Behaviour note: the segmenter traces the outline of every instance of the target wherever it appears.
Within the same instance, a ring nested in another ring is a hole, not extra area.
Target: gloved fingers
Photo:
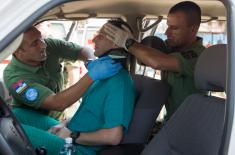
[[[109,70],[114,73],[115,73],[119,72],[122,67],[123,66],[119,63],[114,63],[110,66]]]
[[[123,66],[119,63],[117,63],[117,67],[116,68],[118,71],[122,69]]]
[[[120,42],[118,38],[121,37],[122,37],[122,36],[125,32],[121,29],[109,23],[108,23],[103,26],[102,31],[104,31],[104,33],[105,37],[113,42],[118,45],[120,45]]]
[[[107,56],[97,59],[97,62],[93,62],[98,64],[99,62],[99,64],[108,65],[116,62],[111,58],[112,57]]]
[[[116,26],[109,23],[108,23],[103,26],[102,30],[104,33],[107,39],[111,40],[113,42],[118,46],[126,49],[127,50],[125,46],[126,40],[129,38],[133,38],[132,32],[129,29],[129,28],[124,25],[122,25],[123,29],[120,28]]]
[[[87,69],[89,70],[95,66],[96,64],[104,62],[107,63],[113,63],[113,61],[111,57],[107,56],[103,57],[102,57],[98,59],[91,61],[87,64]]]
[[[122,67],[121,63],[115,63],[116,69],[120,70]]]
[[[106,67],[107,66],[118,63],[119,62],[117,62],[111,58],[109,59],[103,60],[102,64],[103,63]]]
[[[125,31],[126,31],[128,35],[128,39],[131,38],[133,38],[132,32],[130,30],[127,26],[123,25],[121,26],[124,30]]]
[[[89,71],[92,67],[93,69],[94,64],[95,65],[94,61],[96,60],[89,62],[87,64],[87,68]]]
[[[93,61],[95,60],[89,60],[91,59],[87,60],[84,64],[87,69],[88,69],[88,65]]]

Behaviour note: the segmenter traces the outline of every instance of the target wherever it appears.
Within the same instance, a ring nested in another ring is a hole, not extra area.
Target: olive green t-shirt
[[[45,99],[50,95],[61,91],[63,87],[63,79],[62,66],[63,65],[59,64],[65,60],[77,60],[77,59],[82,48],[75,44],[59,40],[53,39],[45,39],[47,55],[47,59],[43,62],[41,66],[32,66],[25,64],[18,60],[13,56],[11,61],[5,69],[4,72],[4,80],[7,87],[9,91],[13,98],[13,105],[17,107],[32,108],[36,109],[41,112],[53,117],[59,120],[63,115],[63,113],[59,112],[44,110],[40,108]]]
[[[197,38],[199,39],[190,48],[184,49],[184,50],[171,53],[171,55],[175,56],[178,60],[180,64],[180,72],[176,72],[164,71],[162,73],[162,79],[168,83],[170,87],[170,93],[167,104],[166,105],[167,114],[168,118],[175,112],[177,108],[181,105],[185,98],[191,94],[199,92],[200,91],[196,89],[194,81],[194,71],[197,60],[199,56],[205,48],[202,44],[202,39]]]

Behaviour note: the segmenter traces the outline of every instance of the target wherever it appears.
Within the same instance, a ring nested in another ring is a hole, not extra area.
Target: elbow
[[[62,112],[68,107],[70,107],[67,105],[71,105],[67,102],[57,102],[56,111],[58,111]]]
[[[117,132],[119,133],[113,133],[113,135],[111,135],[109,141],[109,145],[117,145],[121,143],[123,137],[123,133],[121,132]]]
[[[43,109],[52,110],[59,111],[61,112],[66,108],[65,103],[60,102],[56,100],[54,96],[50,95],[52,96],[50,96],[47,98],[46,99],[43,103],[42,106]]]
[[[122,138],[115,138],[111,140],[109,145],[114,145],[112,146],[119,145],[121,142]]]

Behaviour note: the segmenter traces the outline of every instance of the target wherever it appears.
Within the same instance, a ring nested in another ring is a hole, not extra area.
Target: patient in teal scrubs
[[[86,92],[82,98],[82,102],[79,108],[73,117],[69,120],[53,127],[48,131],[62,138],[73,136],[72,137],[79,153],[77,154],[83,154],[94,155],[98,151],[99,151],[107,145],[116,145],[120,143],[125,133],[128,129],[129,124],[131,120],[134,107],[135,93],[134,89],[133,82],[127,70],[128,66],[128,55],[123,48],[118,48],[115,44],[106,37],[105,33],[102,28],[100,30],[94,38],[93,41],[95,45],[95,55],[100,58],[107,55],[111,57],[116,61],[121,62],[123,66],[123,68],[119,73],[112,77],[107,79],[94,82]],[[123,26],[127,27],[131,31],[130,27],[122,20],[111,20],[107,22],[123,29]]]
[[[111,41],[107,38],[103,28],[103,26],[93,40],[95,47],[95,55],[100,58],[110,56],[114,62],[121,62],[124,68],[112,77],[102,80],[94,82],[89,88],[83,96],[81,105],[75,114],[71,119],[61,123],[55,122],[43,123],[48,121],[47,116],[39,113],[30,112],[30,114],[22,113],[22,115],[38,118],[33,124],[36,126],[30,126],[22,123],[22,126],[34,148],[44,146],[47,150],[47,155],[58,155],[60,150],[64,144],[64,137],[72,137],[75,145],[77,149],[76,154],[81,155],[85,154],[92,155],[99,151],[107,145],[116,145],[120,143],[125,133],[128,129],[129,124],[131,120],[134,107],[135,94],[134,89],[133,82],[128,72],[129,56],[125,50],[126,49],[119,48]],[[130,28],[126,23],[121,20],[112,20],[107,22],[123,29],[123,26],[131,32]],[[94,63],[90,63],[88,69],[94,65]],[[52,127],[46,124],[51,124],[56,125]],[[44,123],[44,126],[40,125]],[[48,128],[50,128],[48,133]]]

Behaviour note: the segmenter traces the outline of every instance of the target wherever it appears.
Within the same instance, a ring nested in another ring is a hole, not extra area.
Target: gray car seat
[[[167,84],[161,81],[150,78],[145,76],[139,75],[133,75],[132,77],[134,81],[135,87],[137,94],[135,109],[133,116],[133,118],[129,127],[128,133],[124,136],[122,143],[121,141],[122,144],[131,143],[146,144],[150,133],[157,117],[159,114],[162,107],[167,101],[169,90]],[[141,41],[141,44],[166,52],[166,46],[163,40],[162,39],[155,36],[148,36]]]
[[[162,81],[154,79],[140,75],[132,75],[133,78],[137,95],[136,99],[135,108],[131,123],[130,123],[128,131],[125,135],[121,144],[132,143],[146,144],[150,133],[151,133],[152,128],[157,117],[161,110],[163,105],[166,103],[169,91],[168,86],[167,84]]]
[[[144,38],[140,43],[146,46],[153,47],[151,48],[157,49],[165,53],[168,53],[168,50],[164,41],[160,38],[156,36],[148,36]]]
[[[3,155],[18,155],[22,154],[27,155],[36,155],[36,153],[31,144],[24,131],[17,120],[14,115],[11,111],[7,105],[2,99],[0,96],[0,154]]]
[[[157,36],[148,36],[144,38],[140,43],[143,45],[156,49],[166,54],[172,53],[171,52],[170,48],[169,50],[168,47],[166,45],[165,41],[160,38]],[[143,69],[143,73],[141,74],[145,75],[147,73],[145,73],[147,69],[146,70],[147,66],[144,63],[140,62],[137,58],[137,62],[141,65],[142,65]],[[156,70],[155,69],[153,76],[154,78],[156,74]]]
[[[211,155],[218,155],[222,137],[224,124],[225,106],[225,99],[220,98],[216,97],[198,94],[193,94],[186,98],[183,103],[166,124],[147,146],[142,153],[142,155]],[[210,47],[203,52],[199,58],[195,70],[195,79],[197,88],[206,91],[225,91],[226,79],[226,45],[216,45],[211,47]]]
[[[167,84],[162,81],[154,79],[141,75],[133,75],[132,77],[134,81],[135,87],[137,94],[134,113],[128,131],[125,135],[120,145],[114,147],[110,147],[106,149],[99,153],[101,155],[120,154],[124,155],[125,154],[129,155],[135,153],[139,154],[147,143],[152,129],[156,120],[156,119],[160,112],[163,106],[167,101],[169,93],[169,88]],[[143,39],[141,43],[148,46],[162,50],[165,52],[166,48],[165,44],[163,40],[155,36],[150,36]]]
[[[125,135],[120,145],[116,146],[109,147],[106,149],[98,153],[100,155],[121,155],[138,154],[142,151],[148,140],[153,126],[158,115],[164,103],[166,103],[169,91],[168,85],[162,81],[154,79],[140,75],[134,75],[133,78],[137,94],[136,103],[134,113],[128,131]]]

